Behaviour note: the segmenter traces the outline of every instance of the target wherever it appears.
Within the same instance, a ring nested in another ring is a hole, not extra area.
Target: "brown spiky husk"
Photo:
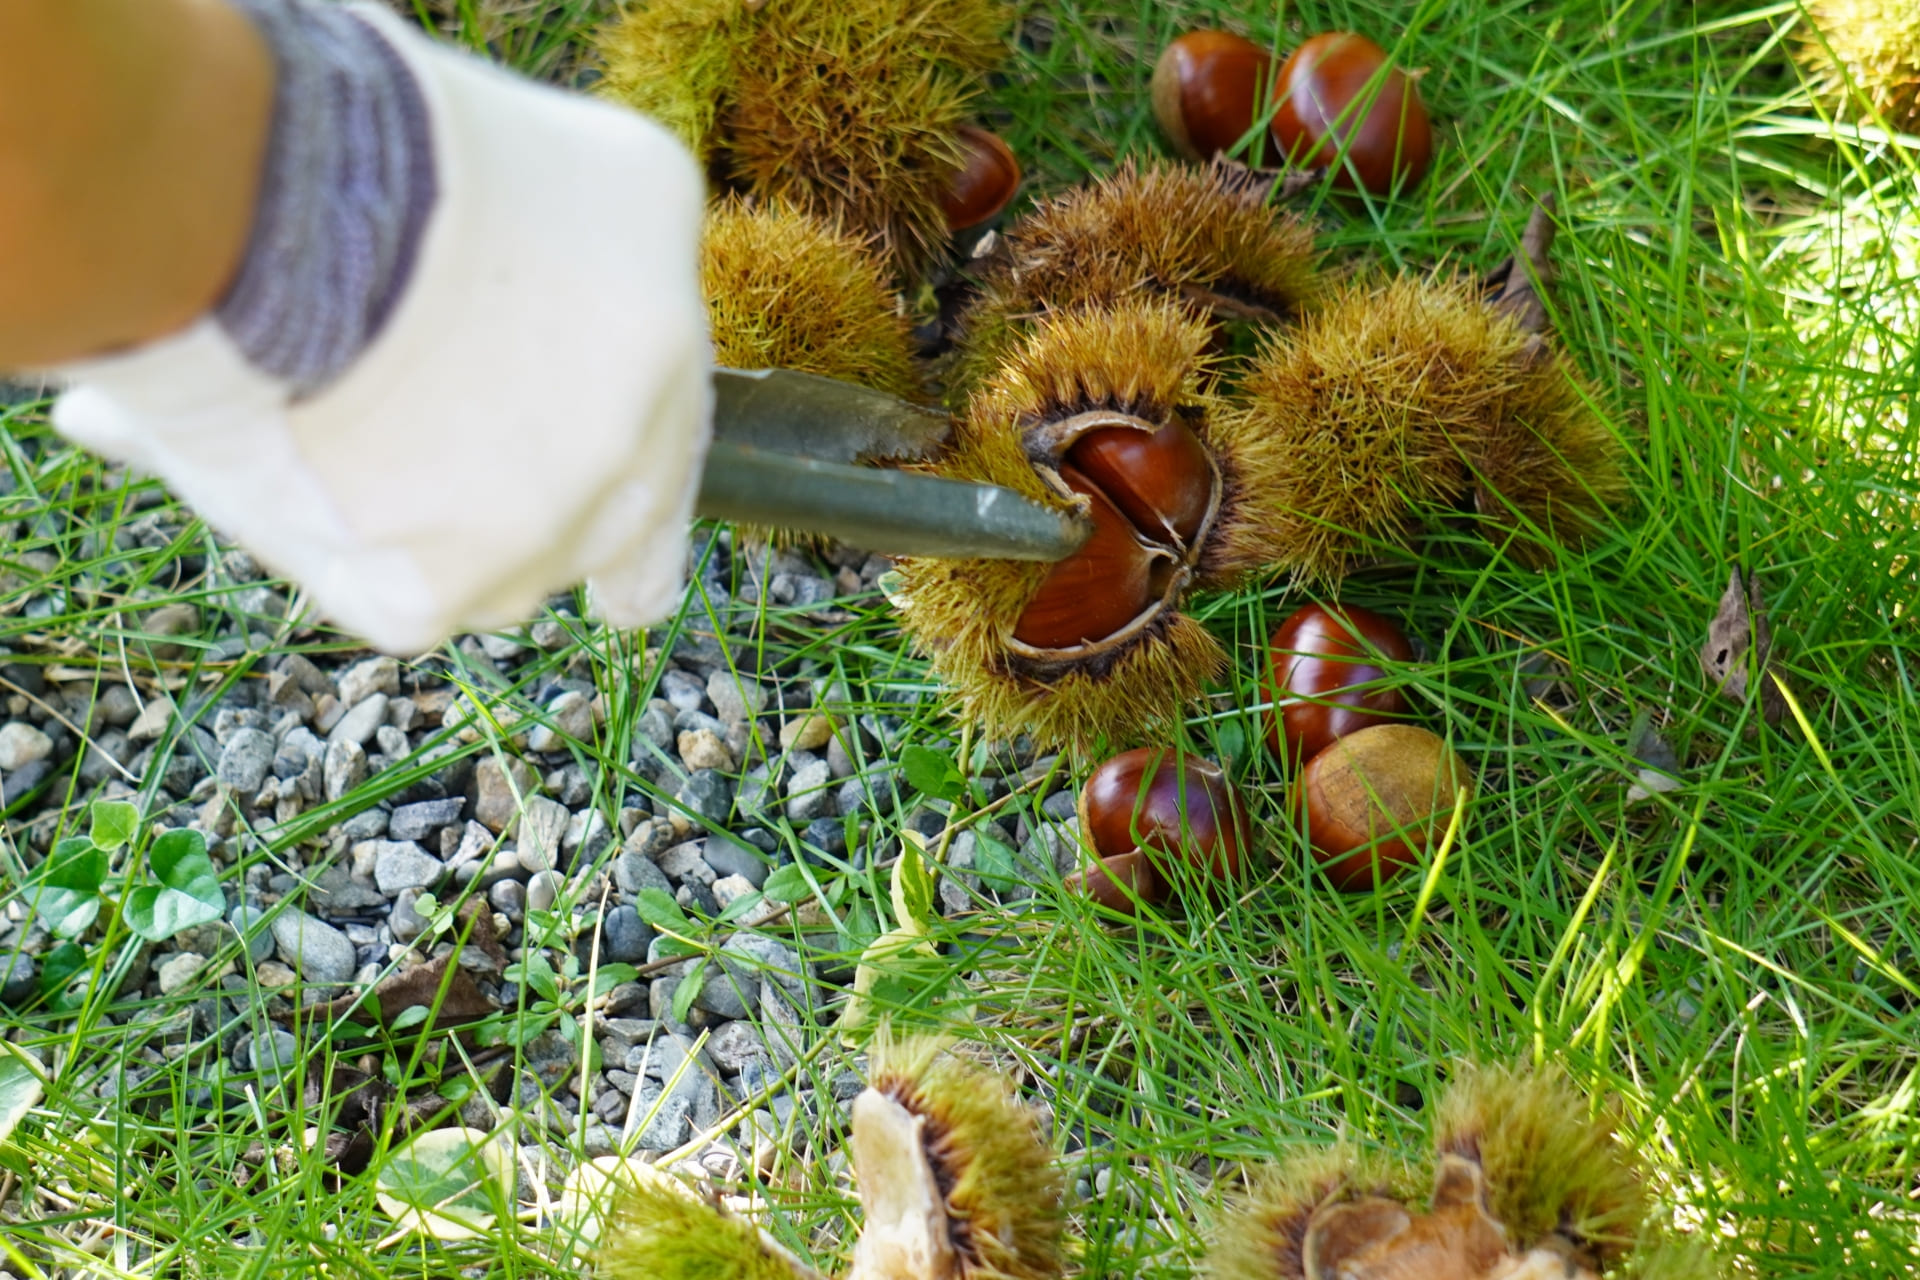
[[[1208,1249],[1204,1271],[1209,1280],[1304,1280],[1303,1248],[1310,1220],[1322,1206],[1367,1195],[1391,1195],[1400,1181],[1341,1145],[1297,1154],[1281,1164],[1255,1171],[1247,1194],[1224,1212]]]
[[[1642,1171],[1615,1137],[1613,1118],[1594,1114],[1588,1102],[1557,1070],[1496,1066],[1467,1066],[1457,1075],[1437,1108],[1434,1130],[1436,1152],[1475,1159],[1484,1171],[1489,1213],[1504,1226],[1513,1245],[1523,1251],[1555,1232],[1571,1238],[1609,1265],[1637,1245],[1647,1210]]]
[[[717,364],[738,368],[784,368],[855,382],[905,398],[918,398],[924,392],[913,360],[909,327],[879,261],[860,242],[801,210],[731,198],[710,207],[705,224],[701,270]]]
[[[742,0],[648,0],[605,29],[598,40],[606,67],[605,92],[666,121],[696,148],[716,175],[753,195],[804,208],[851,232],[870,237],[903,275],[912,275],[948,238],[940,197],[964,157],[955,130],[967,120],[986,73],[1002,59],[1008,12],[1000,0],[783,0],[755,5]]]
[[[1172,729],[1182,705],[1225,668],[1225,655],[1204,627],[1170,610],[1134,643],[1081,664],[1036,667],[1010,651],[1007,643],[1022,611],[1048,572],[1048,565],[1013,561],[908,559],[900,564],[902,618],[960,704],[963,715],[993,738],[1028,732],[1039,743],[1087,748],[1103,741],[1112,745]],[[1090,408],[1111,407],[1157,422],[1179,413],[1211,444],[1208,424],[1222,409],[1210,388],[1206,325],[1172,301],[1137,299],[1114,307],[1090,307],[1056,315],[1036,327],[971,402],[939,471],[951,477],[999,484],[1060,510],[1070,507],[1036,475],[1023,444],[1025,428]]]
[[[1320,285],[1310,225],[1265,203],[1263,190],[1245,183],[1225,167],[1196,167],[1168,163],[1140,165],[1130,160],[1110,175],[1042,203],[1012,226],[981,283],[981,293],[962,318],[966,346],[953,380],[964,390],[979,384],[1020,339],[1030,321],[1050,311],[1120,301],[1142,293],[1174,298],[1204,314],[1290,316],[1315,295]]]
[[[1043,1280],[1060,1275],[1063,1267],[1064,1181],[1032,1110],[1020,1104],[1003,1078],[962,1061],[933,1041],[921,1040],[883,1047],[876,1053],[872,1087],[927,1121],[921,1133],[929,1163],[944,1197],[964,1277]]]
[[[1565,362],[1506,315],[1489,307],[1463,279],[1400,277],[1385,281],[1353,282],[1339,289],[1293,329],[1273,336],[1254,361],[1222,431],[1273,442],[1272,469],[1249,491],[1247,540],[1310,579],[1331,583],[1383,547],[1406,546],[1423,520],[1458,512],[1476,484],[1490,534],[1512,531],[1523,556],[1536,561],[1552,554],[1540,535],[1570,539],[1588,532],[1626,493],[1610,431],[1595,416]]]
[[[1576,546],[1590,539],[1631,500],[1631,488],[1622,466],[1620,441],[1592,407],[1591,394],[1565,357],[1549,347],[1539,346],[1505,398],[1490,415],[1479,434],[1457,442],[1473,479],[1480,531],[1523,563],[1536,568],[1551,564],[1558,546]]]
[[[1843,120],[1877,117],[1889,128],[1908,133],[1920,126],[1920,3],[1915,0],[1816,0],[1806,6],[1810,22],[1800,30],[1796,53],[1814,92]]]

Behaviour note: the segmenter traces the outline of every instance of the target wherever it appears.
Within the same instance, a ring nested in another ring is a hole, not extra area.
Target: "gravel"
[[[269,639],[243,631],[204,637],[209,655],[249,655],[250,679],[178,687],[173,697],[109,681],[67,691],[32,665],[33,693],[90,733],[91,747],[24,698],[0,707],[0,787],[10,799],[76,774],[90,795],[151,795],[147,818],[203,831],[229,901],[224,921],[185,932],[138,965],[131,982],[193,1004],[232,1062],[276,1079],[293,1071],[300,1044],[270,1020],[452,948],[417,908],[428,891],[445,905],[471,892],[503,933],[504,959],[465,948],[459,962],[486,995],[511,1008],[523,994],[503,973],[535,945],[528,912],[540,911],[546,957],[558,973],[572,960],[650,967],[606,992],[593,1019],[605,1066],[581,1097],[572,1045],[530,1045],[509,1099],[558,1132],[576,1133],[585,1110],[589,1149],[612,1149],[629,1123],[639,1128],[640,1151],[667,1151],[776,1080],[821,1034],[810,1018],[854,977],[850,961],[818,969],[778,937],[797,919],[813,945],[844,950],[819,903],[757,903],[770,874],[797,854],[823,868],[892,856],[891,816],[916,802],[895,761],[903,725],[891,716],[861,715],[818,656],[783,658],[764,671],[732,665],[767,650],[691,628],[617,677],[568,648],[584,624],[543,619],[524,633],[457,638],[461,670],[444,656],[272,655]],[[733,559],[750,580],[710,580],[708,600],[769,600],[812,608],[854,588],[815,574],[801,553],[757,548]],[[0,1002],[18,1005],[39,996],[38,956],[54,944],[42,929],[0,916]],[[642,913],[644,894],[677,901],[711,943],[708,962],[674,955]],[[830,1107],[825,1089],[817,1102],[783,1090],[751,1118],[759,1140],[807,1130],[802,1109]],[[1072,834],[1020,827],[1022,860],[1070,870],[1079,856]],[[632,773],[589,753],[630,724]],[[53,825],[44,823],[15,835],[30,867],[46,854]],[[981,885],[962,837],[945,886]],[[702,1032],[711,1038],[673,1091],[664,1087]],[[1045,802],[1053,819],[1072,819],[1073,795],[1063,790]],[[912,821],[937,836],[947,819],[925,808]],[[677,1022],[674,1000],[689,979],[700,986]],[[1018,782],[1011,774],[978,779],[989,790]],[[345,802],[317,823],[310,812],[328,802]],[[485,1108],[461,1113],[484,1126],[494,1122]],[[266,1010],[246,1004],[254,977]],[[643,669],[657,684],[627,692]],[[740,625],[767,625],[751,608]]]

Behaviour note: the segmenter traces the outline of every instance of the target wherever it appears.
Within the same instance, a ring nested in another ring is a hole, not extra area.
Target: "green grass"
[[[1350,583],[1346,598],[1401,618],[1434,660],[1408,676],[1408,694],[1478,770],[1481,795],[1429,898],[1411,881],[1374,896],[1338,897],[1316,884],[1285,816],[1283,781],[1258,749],[1262,640],[1300,601],[1281,586],[1205,601],[1201,612],[1235,655],[1234,676],[1188,725],[1194,743],[1227,759],[1251,796],[1272,861],[1233,901],[1116,928],[1044,882],[1035,911],[974,918],[945,963],[975,980],[977,1030],[1053,1108],[1056,1134],[1093,1145],[1075,1172],[1111,1169],[1108,1195],[1073,1205],[1088,1274],[1187,1276],[1241,1164],[1344,1133],[1363,1145],[1408,1143],[1457,1057],[1549,1057],[1621,1104],[1631,1139],[1656,1165],[1679,1220],[1724,1235],[1755,1276],[1906,1274],[1914,1264],[1920,1128],[1920,717],[1917,713],[1914,292],[1920,278],[1913,142],[1834,135],[1784,55],[1793,5],[1528,3],[1303,4],[1249,14],[1238,5],[1062,1],[1023,12],[1018,49],[987,104],[1042,191],[1158,146],[1144,95],[1154,53],[1180,29],[1223,21],[1285,47],[1313,29],[1359,28],[1417,66],[1442,141],[1427,185],[1399,205],[1318,207],[1329,251],[1356,264],[1490,267],[1510,251],[1535,193],[1555,192],[1565,213],[1553,318],[1635,454],[1639,504],[1610,539],[1551,574],[1526,573],[1459,532],[1439,531],[1418,557]],[[179,1106],[207,1066],[188,1000],[133,1008],[108,994],[125,949],[97,946],[95,993],[70,1014],[29,1013],[13,1035],[59,1064],[48,1098],[0,1152],[0,1202],[18,1193],[31,1212],[0,1235],[47,1275],[577,1275],[553,1232],[527,1222],[463,1246],[377,1245],[390,1229],[365,1178],[341,1180],[292,1144],[313,1113],[255,1090],[218,1117]],[[171,501],[46,436],[30,408],[10,411],[0,643],[74,689],[132,674],[144,693],[259,678],[265,655],[188,647],[163,657],[139,619],[174,600],[213,616],[260,604],[198,527],[149,547],[139,524]],[[845,681],[856,708],[906,716],[910,741],[960,738],[878,598],[860,598],[837,628],[761,609],[736,663]],[[507,688],[448,648],[433,661],[511,721],[538,679],[560,671],[592,678],[616,708],[599,741],[576,750],[609,796],[671,630],[641,640],[578,628]],[[1705,688],[1695,655],[1731,564],[1761,571],[1797,713],[1775,730]],[[779,1206],[774,1234],[830,1267],[853,1219],[848,1187],[826,1165],[837,1135],[813,1120],[805,1150],[758,1190]],[[591,4],[526,5],[493,20],[461,0],[442,7],[456,36],[532,69],[562,75]],[[1638,725],[1656,727],[1686,763],[1684,788],[1629,807]],[[272,863],[413,777],[403,768],[255,848],[242,861]],[[858,947],[887,896],[881,873],[848,865],[840,947]],[[525,1179],[554,1186],[579,1136],[527,1128]],[[270,652],[350,643],[264,619]],[[55,835],[13,823],[1,854],[11,861]],[[1039,816],[1037,785],[998,802],[990,817]],[[835,1070],[831,1047],[798,1068],[823,1089]],[[899,819],[875,814],[868,847],[884,856]],[[674,629],[715,629],[697,594]],[[265,996],[241,968],[239,1018]],[[77,806],[86,789],[59,775],[45,784]],[[507,733],[490,725],[472,752],[506,750]],[[251,1173],[254,1144],[284,1166]],[[1558,682],[1528,691],[1543,661]]]

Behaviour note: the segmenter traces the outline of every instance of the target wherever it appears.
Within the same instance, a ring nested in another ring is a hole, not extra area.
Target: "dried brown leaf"
[[[1728,585],[1708,626],[1707,639],[1699,654],[1706,678],[1729,699],[1743,704],[1751,698],[1751,684],[1757,681],[1763,717],[1768,724],[1778,724],[1786,712],[1785,698],[1769,671],[1772,637],[1757,574],[1744,577],[1737,566],[1731,570]]]

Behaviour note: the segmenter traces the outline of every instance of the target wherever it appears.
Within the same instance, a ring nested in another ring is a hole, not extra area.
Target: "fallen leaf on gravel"
[[[500,1009],[499,1004],[482,992],[468,970],[457,963],[459,950],[440,958],[404,969],[382,980],[366,993],[348,993],[323,1006],[301,1012],[304,1017],[320,1016],[330,1022],[348,1017],[364,1007],[382,1027],[392,1027],[407,1010],[417,1008],[430,1011],[419,1025],[423,1033],[478,1020]],[[461,922],[472,922],[466,946],[504,962],[505,954],[494,934],[490,913],[470,905],[461,912]]]
[[[1708,627],[1708,637],[1699,654],[1705,676],[1729,699],[1744,704],[1750,697],[1750,677],[1759,683],[1763,718],[1769,724],[1778,724],[1786,710],[1785,698],[1767,672],[1771,653],[1771,633],[1756,574],[1743,579],[1738,566],[1731,571],[1728,586]]]

